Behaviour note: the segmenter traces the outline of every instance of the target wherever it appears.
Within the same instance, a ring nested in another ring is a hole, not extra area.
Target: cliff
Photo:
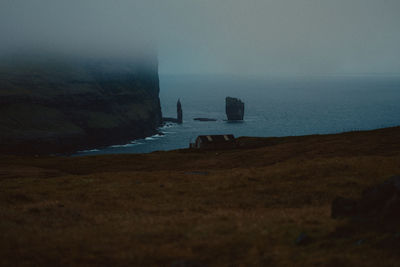
[[[63,57],[33,57],[25,56],[12,59],[8,58],[2,61],[0,68],[0,152],[29,154],[34,153],[41,154],[61,152],[69,152],[120,143],[154,134],[157,128],[162,122],[159,94],[159,82],[157,68],[157,60],[153,59],[141,60],[114,60],[74,59]]]

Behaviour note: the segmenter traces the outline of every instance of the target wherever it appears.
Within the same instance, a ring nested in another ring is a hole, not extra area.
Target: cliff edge
[[[143,60],[79,59],[74,59],[62,57],[41,57],[25,56],[4,59],[0,65],[0,152],[18,154],[34,154],[65,153],[125,142],[154,134],[162,122],[159,94],[158,64],[156,58]]]

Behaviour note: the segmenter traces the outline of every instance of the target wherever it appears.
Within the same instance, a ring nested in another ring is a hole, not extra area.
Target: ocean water
[[[160,128],[164,135],[157,135],[140,140],[135,140],[127,144],[113,146],[106,148],[80,152],[76,155],[110,154],[115,153],[146,153],[155,151],[185,148],[199,135],[208,134],[233,134],[237,137],[242,136],[261,136],[265,137],[336,133],[355,130],[366,130],[400,125],[400,77],[365,76],[289,78],[251,78],[220,76],[160,76],[160,97],[164,117],[176,117],[176,103],[179,97],[182,103],[184,123],[180,125],[170,124]],[[237,97],[245,101],[245,120],[241,123],[232,123],[225,121],[225,96]],[[205,122],[193,121],[195,117],[217,118],[216,122]]]

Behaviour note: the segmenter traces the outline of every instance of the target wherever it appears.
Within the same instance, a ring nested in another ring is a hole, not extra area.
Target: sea
[[[273,78],[247,77],[219,75],[160,75],[160,99],[164,117],[176,117],[176,102],[180,99],[183,111],[183,124],[177,124],[169,123],[159,128],[160,134],[138,140],[134,140],[125,144],[79,152],[74,156],[107,154],[146,153],[186,148],[200,135],[225,134],[232,134],[236,137],[245,136],[275,137],[338,133],[342,132],[375,129],[400,125],[400,76],[388,76],[364,75],[303,77],[281,78],[277,77]],[[243,122],[226,122],[225,105],[225,98],[228,96],[240,98],[245,104],[245,117]],[[218,120],[209,122],[194,121],[196,117],[210,118]]]

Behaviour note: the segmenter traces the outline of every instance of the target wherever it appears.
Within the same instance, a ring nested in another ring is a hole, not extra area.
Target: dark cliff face
[[[154,134],[162,122],[161,110],[159,96],[159,82],[156,60],[138,61],[107,60],[45,59],[20,58],[12,61],[8,60],[0,65],[0,152],[23,153],[63,153],[120,143]]]

